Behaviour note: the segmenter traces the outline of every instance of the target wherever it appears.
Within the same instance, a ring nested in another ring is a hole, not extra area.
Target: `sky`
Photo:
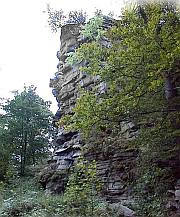
[[[48,0],[0,0],[0,97],[12,97],[11,91],[16,90],[22,90],[24,85],[33,85],[37,86],[37,92],[43,99],[52,101],[52,106],[51,108],[54,113],[57,109],[57,104],[51,92],[52,91],[49,87],[49,81],[54,75],[57,70],[58,59],[56,57],[56,53],[60,46],[60,41],[59,39],[60,33],[52,33],[48,26],[47,19],[46,9],[48,4],[55,9],[62,9],[65,11],[76,9],[84,9],[90,14],[97,9],[102,9],[106,13],[113,10],[115,14],[119,14],[120,9],[123,5],[124,0]]]

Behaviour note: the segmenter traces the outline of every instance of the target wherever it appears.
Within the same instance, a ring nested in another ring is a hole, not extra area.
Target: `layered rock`
[[[53,94],[57,100],[59,108],[55,116],[55,122],[63,116],[67,114],[71,114],[74,106],[79,95],[79,86],[88,90],[96,85],[100,94],[106,92],[106,83],[101,82],[100,78],[87,75],[80,71],[79,67],[86,63],[82,63],[71,66],[66,63],[66,58],[68,57],[68,53],[72,52],[88,39],[81,36],[80,33],[81,26],[76,24],[69,24],[62,27],[60,40],[61,44],[60,49],[57,53],[57,57],[59,61],[57,66],[58,70],[54,78],[50,80],[50,85],[53,89]],[[128,188],[126,182],[130,175],[133,177],[134,172],[133,169],[137,155],[137,152],[133,150],[128,150],[125,149],[119,150],[114,149],[109,153],[101,151],[86,151],[85,157],[91,161],[91,160],[95,159],[97,163],[97,174],[103,184],[103,189],[101,193],[108,201],[115,202],[124,200],[124,204],[128,199]],[[55,145],[56,147],[51,160],[49,162],[49,166],[45,169],[45,176],[43,170],[41,176],[41,182],[48,193],[60,193],[64,191],[65,185],[67,183],[68,173],[69,169],[77,157],[81,155],[82,147],[85,145],[82,140],[79,132],[66,132],[62,127],[58,129],[58,133]],[[122,129],[127,138],[132,138],[136,132],[132,123],[126,124],[122,122]],[[108,28],[112,27],[113,20],[106,18],[103,27]],[[108,39],[104,38],[100,41],[102,45],[107,47],[111,46]],[[48,169],[50,174],[51,175],[46,175]],[[129,129],[133,129],[130,132]],[[85,147],[88,147],[87,143]]]
[[[101,194],[107,201],[112,202],[117,202],[121,201],[124,205],[125,204],[129,203],[131,199],[130,194],[130,190],[127,184],[128,181],[133,181],[135,174],[135,164],[138,153],[137,151],[133,150],[132,149],[128,150],[126,148],[119,150],[119,148],[118,147],[111,150],[104,152],[103,151],[87,152],[85,153],[85,157],[90,160],[93,159],[97,160],[96,161],[97,167],[97,175],[100,179],[103,184],[103,186]]]
[[[73,164],[77,157],[78,158],[81,154],[81,149],[82,143],[79,137],[79,134],[75,132],[67,132],[63,131],[57,136],[56,145],[56,149],[53,154],[52,158],[48,160],[48,165],[41,171],[40,176],[40,182],[44,188],[46,192],[46,193],[55,194],[64,192],[68,179],[69,169]]]

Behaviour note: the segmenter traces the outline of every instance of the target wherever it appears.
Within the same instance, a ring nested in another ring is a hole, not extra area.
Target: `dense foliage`
[[[83,44],[76,51],[68,60],[70,64],[74,61],[80,62],[84,61],[85,66],[80,69],[87,74],[100,77],[100,82],[105,82],[107,87],[103,93],[98,92],[97,83],[92,90],[83,89],[74,109],[73,115],[67,116],[60,120],[60,124],[65,124],[67,128],[81,130],[87,138],[92,138],[97,132],[103,133],[108,131],[107,140],[111,139],[114,134],[118,134],[121,138],[126,137],[128,125],[132,125],[136,132],[129,144],[139,150],[139,179],[137,179],[136,188],[144,204],[143,213],[149,216],[156,216],[158,207],[162,207],[159,199],[157,199],[158,195],[163,195],[167,189],[169,184],[173,183],[173,177],[170,166],[159,168],[165,161],[168,166],[168,159],[171,159],[177,155],[179,150],[180,132],[180,94],[179,90],[180,84],[180,13],[179,8],[175,4],[165,1],[161,3],[146,3],[142,5],[134,5],[124,10],[120,19],[114,24],[113,28],[106,30],[99,28],[100,36],[97,40],[94,36],[92,23],[86,24],[87,31],[82,30],[82,34],[87,32],[91,35],[91,39],[95,39]],[[152,200],[157,206],[153,207],[154,215],[152,212]],[[92,22],[97,22],[95,26],[99,25],[99,19],[96,19]],[[103,42],[104,39],[109,42],[107,47]],[[159,188],[158,182],[163,183],[161,188]],[[154,174],[150,171],[156,171]],[[158,204],[154,201],[159,201]],[[150,200],[147,198],[154,198]]]
[[[4,179],[8,174],[8,167],[14,170],[18,169],[18,172],[23,176],[25,172],[25,166],[31,164],[31,165],[35,164],[38,159],[48,152],[49,134],[48,132],[51,120],[52,114],[49,109],[49,102],[46,102],[36,94],[34,85],[29,87],[25,87],[23,91],[14,93],[14,99],[6,100],[2,106],[3,112],[0,119],[0,154],[1,152],[0,162],[2,170],[1,171],[1,179]]]
[[[178,95],[179,63],[179,51],[180,47],[179,28],[179,11],[170,4],[148,4],[143,7],[137,6],[124,12],[120,21],[110,30],[105,35],[110,41],[112,46],[107,48],[100,44],[100,40],[98,41],[83,44],[76,52],[76,56],[80,61],[84,60],[89,64],[81,69],[92,75],[97,75],[108,84],[108,92],[102,96],[96,96],[96,90],[84,93],[79,100],[75,109],[75,113],[72,119],[73,123],[72,126],[87,131],[87,124],[91,130],[95,122],[97,128],[98,124],[107,126],[116,125],[119,127],[121,121],[133,121],[137,123],[156,125],[156,121],[161,121],[169,115],[176,113],[176,107],[173,103],[178,103],[175,99]]]
[[[90,188],[86,188],[86,186],[93,186],[91,182],[95,177],[93,171],[95,171],[93,165],[89,165],[89,169],[83,169],[83,171],[90,172],[89,176],[92,179],[88,180],[84,180],[86,179],[81,177],[76,172],[81,170],[77,169],[69,182],[67,193],[71,188],[70,196],[71,194],[72,198],[67,195],[49,195],[45,194],[44,190],[39,186],[35,177],[25,177],[13,180],[10,185],[2,191],[0,188],[0,217],[13,217],[17,216],[30,217],[83,217],[87,216],[102,217],[108,217],[110,216],[115,217],[120,216],[115,209],[110,208],[107,203],[101,201],[94,197],[96,195],[89,192]],[[81,193],[77,197],[77,201],[75,200],[75,196],[77,192]],[[75,177],[77,177],[79,181],[79,185],[75,182]],[[33,174],[36,172],[33,166],[31,172]],[[87,191],[87,196],[91,196],[85,198]]]

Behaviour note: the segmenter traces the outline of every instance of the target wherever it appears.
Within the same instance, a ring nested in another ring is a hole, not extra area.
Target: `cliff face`
[[[40,181],[47,193],[51,193],[51,194],[64,192],[68,178],[70,168],[79,156],[83,153],[84,157],[90,161],[96,160],[97,170],[97,174],[102,183],[103,188],[102,189],[101,194],[103,198],[110,202],[119,202],[126,205],[133,202],[131,189],[128,187],[128,183],[133,182],[137,174],[136,167],[136,163],[138,155],[138,151],[126,147],[126,142],[134,137],[137,132],[136,129],[132,123],[121,123],[121,130],[125,137],[124,144],[118,145],[118,139],[115,138],[117,145],[103,146],[103,139],[108,137],[107,132],[103,132],[102,141],[98,141],[98,145],[94,144],[94,139],[87,144],[83,141],[80,133],[75,131],[67,131],[62,127],[58,129],[57,137],[54,142],[55,148],[52,158],[48,162],[47,167],[41,172]],[[54,122],[58,121],[62,117],[67,114],[71,114],[74,106],[79,95],[79,87],[82,87],[87,90],[91,89],[95,85],[101,94],[106,90],[106,85],[97,77],[89,76],[78,69],[86,63],[82,63],[71,66],[66,63],[66,59],[69,53],[75,51],[82,43],[86,42],[86,38],[84,38],[79,34],[81,27],[78,25],[70,24],[62,27],[60,41],[61,42],[60,49],[57,53],[57,57],[59,61],[58,66],[57,64],[58,71],[50,82],[53,94],[56,98],[59,108],[55,115]],[[180,163],[179,158],[173,158],[164,162],[158,162],[160,168],[169,167],[174,177],[179,181],[179,167]],[[175,183],[174,191],[169,191],[174,196],[171,196],[166,208],[179,210],[179,185]],[[104,46],[110,46],[108,40],[104,38],[101,42]],[[109,28],[111,24],[107,23],[107,28]],[[88,149],[84,149],[85,146]]]
[[[57,66],[58,70],[54,78],[50,80],[50,85],[53,89],[53,93],[57,100],[59,108],[55,116],[55,121],[56,121],[66,114],[70,114],[76,102],[76,100],[79,95],[79,86],[88,90],[92,88],[92,86],[96,85],[101,93],[106,90],[106,85],[97,77],[93,77],[85,74],[78,69],[85,63],[81,63],[73,66],[70,66],[65,62],[69,52],[74,52],[77,47],[86,40],[79,34],[80,26],[74,24],[70,24],[62,27],[60,40],[61,44],[60,49],[57,53],[57,57],[59,61]],[[103,185],[102,195],[109,201],[116,202],[128,199],[128,193],[127,180],[133,179],[134,173],[134,166],[137,156],[137,152],[133,150],[128,150],[121,148],[121,152],[119,147],[113,149],[105,152],[102,146],[102,150],[86,151],[85,157],[91,161],[95,159],[97,163],[97,173]],[[55,143],[56,149],[51,160],[49,160],[49,164],[41,174],[41,182],[48,193],[60,193],[64,191],[68,176],[68,170],[76,159],[81,155],[81,150],[84,145],[79,132],[66,132],[63,127],[58,129],[57,139]],[[133,124],[129,124],[121,128],[127,132],[127,139],[135,134],[132,129],[131,136],[128,132],[129,128],[133,128]],[[105,27],[108,28],[113,24],[111,20],[105,22]],[[103,39],[102,42],[105,46],[109,46],[107,39]]]
[[[57,64],[58,71],[55,76],[55,78],[50,80],[50,85],[53,89],[53,94],[56,98],[58,103],[59,111],[61,114],[61,116],[67,114],[71,113],[73,107],[74,107],[76,100],[78,96],[78,88],[79,86],[89,88],[95,81],[95,79],[80,72],[79,68],[81,64],[71,66],[66,63],[66,59],[68,55],[70,52],[74,52],[77,47],[82,43],[83,43],[84,39],[79,36],[79,34],[80,26],[73,24],[68,24],[70,25],[63,26],[61,30],[61,35],[60,40],[61,44],[60,49],[57,53],[57,57],[59,61],[58,66]]]

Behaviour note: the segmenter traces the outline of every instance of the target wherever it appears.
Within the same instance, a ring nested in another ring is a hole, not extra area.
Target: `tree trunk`
[[[35,151],[33,151],[32,156],[32,160],[33,162],[32,161],[34,167],[35,165]]]
[[[177,92],[175,84],[173,81],[172,77],[170,75],[166,77],[165,84],[165,94],[166,98],[168,101],[176,96]]]
[[[25,171],[26,159],[27,143],[27,132],[25,132],[24,143],[22,149],[22,154],[21,169],[21,175],[24,176],[25,175]]]

